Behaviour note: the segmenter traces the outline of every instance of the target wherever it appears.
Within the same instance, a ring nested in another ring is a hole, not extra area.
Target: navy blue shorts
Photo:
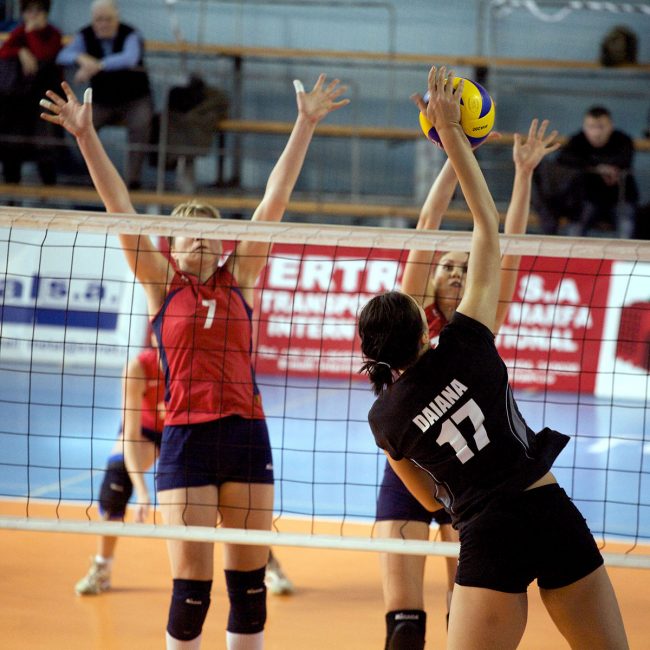
[[[144,438],[155,444],[157,448],[160,448],[162,437],[162,432],[158,432],[154,430],[145,427],[141,427],[141,432]],[[123,426],[120,424],[119,435],[123,435]]]
[[[387,460],[378,497],[376,516],[376,521],[419,521],[430,525],[433,519],[438,525],[451,524],[451,517],[443,508],[432,513],[421,505],[419,501],[413,496],[392,468]]]
[[[162,438],[162,432],[157,432],[153,430],[143,427],[141,430],[143,436],[147,439],[155,444],[160,449]]]
[[[564,587],[586,576],[603,564],[603,559],[584,518],[563,489],[557,483],[507,496],[501,496],[494,499],[479,516],[460,528],[460,553],[456,581],[459,585],[484,588],[510,593],[524,593],[535,578],[540,588],[549,589]]]
[[[274,480],[271,448],[265,420],[244,419],[238,416],[230,416],[215,421],[185,426],[165,426],[156,473],[156,486],[158,491],[184,487],[196,487],[208,485],[219,486],[227,482],[273,484]]]

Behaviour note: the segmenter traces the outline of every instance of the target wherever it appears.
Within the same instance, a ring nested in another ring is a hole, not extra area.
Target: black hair
[[[366,304],[359,314],[358,331],[361,341],[361,351],[366,360],[359,372],[366,372],[373,386],[373,391],[377,395],[394,381],[394,373],[413,364],[419,356],[422,345],[421,337],[424,332],[424,325],[421,314],[414,300],[404,293],[397,291],[391,291],[375,297]]]
[[[29,8],[34,7],[49,14],[51,6],[50,0],[20,0],[20,12],[21,14],[28,10]]]
[[[586,111],[585,115],[595,118],[599,118],[605,116],[611,119],[611,113],[606,107],[599,105],[593,105]]]

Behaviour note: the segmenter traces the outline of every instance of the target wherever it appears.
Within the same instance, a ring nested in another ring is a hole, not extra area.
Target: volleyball
[[[476,82],[466,79],[460,101],[460,109],[461,113],[460,124],[472,147],[478,146],[489,134],[494,126],[495,116],[495,110],[494,103],[486,89]],[[443,147],[437,132],[424,114],[420,111],[419,118],[420,125],[425,136],[438,146]],[[455,89],[461,78],[455,77],[453,83]],[[422,97],[426,103],[429,97],[428,92]]]

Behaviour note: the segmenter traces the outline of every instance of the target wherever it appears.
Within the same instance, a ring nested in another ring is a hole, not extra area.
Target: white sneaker
[[[108,591],[111,587],[111,571],[108,565],[104,563],[97,562],[95,558],[91,558],[91,566],[86,575],[76,583],[75,590],[78,595],[97,595],[103,592]]]
[[[276,595],[286,595],[294,593],[294,585],[287,577],[283,571],[279,563],[275,557],[271,556],[266,567],[265,576],[265,584],[269,592]]]

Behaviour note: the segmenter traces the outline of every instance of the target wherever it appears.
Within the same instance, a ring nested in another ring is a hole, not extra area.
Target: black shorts
[[[165,426],[156,473],[156,486],[158,491],[182,487],[196,487],[208,485],[219,485],[228,482],[274,484],[271,447],[266,422],[259,419],[245,419],[238,416],[230,416],[218,420],[187,426]]]
[[[438,525],[451,524],[451,516],[442,508],[433,512],[428,511],[410,492],[392,468],[387,460],[378,497],[376,515],[376,521],[418,521],[430,525],[433,519]]]
[[[460,552],[456,583],[465,586],[486,588],[509,593],[524,593],[535,578],[540,588],[549,589],[564,587],[586,576],[603,564],[603,559],[584,518],[563,489],[556,484],[552,484],[513,495],[496,497],[481,514],[460,529]]]

